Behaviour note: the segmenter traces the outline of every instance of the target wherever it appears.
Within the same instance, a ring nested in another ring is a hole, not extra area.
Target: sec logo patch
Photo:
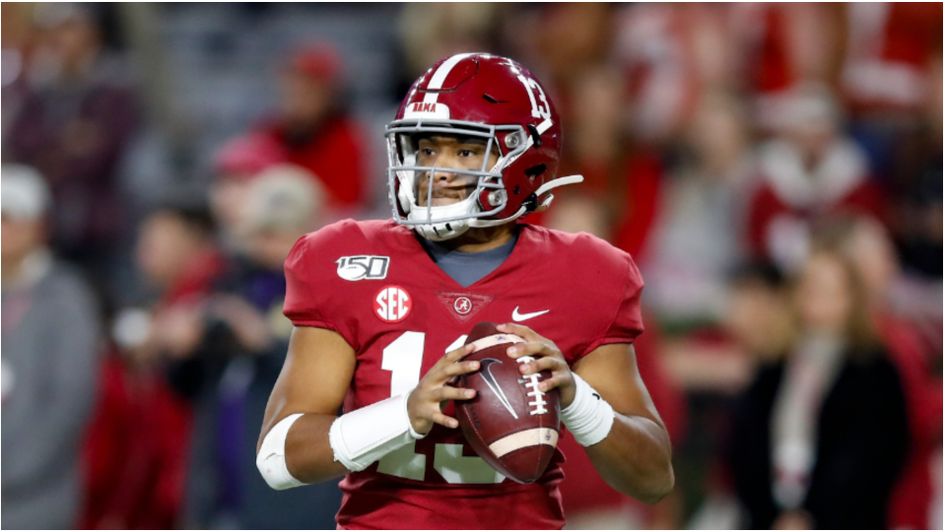
[[[395,285],[382,288],[377,294],[374,301],[374,309],[375,313],[382,321],[390,323],[400,322],[408,316],[412,308],[412,298],[405,289]]]

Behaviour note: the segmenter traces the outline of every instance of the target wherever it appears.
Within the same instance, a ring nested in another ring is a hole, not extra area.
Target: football
[[[526,355],[514,361],[506,353],[507,347],[523,340],[516,336],[499,332],[494,323],[483,322],[476,325],[469,334],[466,343],[477,343],[476,351],[466,356],[464,360],[479,360],[480,370],[463,376],[457,385],[477,390],[476,396],[470,400],[456,402],[456,415],[466,439],[479,456],[505,476],[521,483],[531,483],[542,476],[555,452],[559,434],[559,404],[558,391],[542,392],[537,384],[551,375],[546,371],[526,376],[521,374],[518,365],[535,359]]]

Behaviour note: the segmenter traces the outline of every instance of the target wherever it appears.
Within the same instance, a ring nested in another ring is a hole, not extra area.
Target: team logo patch
[[[456,312],[461,315],[465,315],[469,314],[472,310],[472,303],[469,298],[464,296],[460,296],[455,299],[453,303],[453,307]]]
[[[390,323],[400,322],[408,316],[412,308],[413,302],[412,298],[406,290],[401,287],[394,285],[383,287],[376,295],[373,304],[375,313],[382,321]]]
[[[340,257],[336,260],[338,277],[348,281],[357,281],[365,279],[372,280],[385,279],[387,275],[390,262],[390,258],[386,256],[357,255]]]
[[[447,292],[442,292],[437,295],[440,300],[447,308],[450,314],[460,322],[464,322],[470,319],[493,300],[493,297],[479,294]]]

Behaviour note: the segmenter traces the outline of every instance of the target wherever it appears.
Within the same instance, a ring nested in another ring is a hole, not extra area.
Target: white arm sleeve
[[[385,455],[411,442],[425,437],[413,430],[406,407],[407,395],[399,395],[353,411],[339,417],[333,422],[329,430],[329,441],[336,462],[340,462],[351,471],[361,471]],[[288,471],[285,456],[285,443],[290,427],[304,414],[294,413],[281,420],[265,436],[256,460],[257,467],[269,486],[277,491],[305,485]]]
[[[576,387],[575,398],[569,406],[561,410],[561,421],[571,432],[579,444],[586,447],[599,443],[608,436],[614,421],[615,413],[611,405],[605,400],[582,378],[573,372]]]
[[[403,446],[424,436],[417,433],[413,430],[407,411],[407,394],[386,399],[374,404],[353,411],[338,417],[329,429],[329,441],[336,461],[340,462],[351,471],[361,471],[385,455]]]
[[[304,414],[296,413],[288,416],[277,423],[265,436],[256,459],[256,465],[262,476],[269,486],[276,490],[283,490],[304,485],[288,471],[285,459],[285,443],[290,427]]]

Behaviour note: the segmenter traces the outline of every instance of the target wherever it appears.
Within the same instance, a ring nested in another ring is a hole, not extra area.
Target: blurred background
[[[647,331],[636,344],[641,373],[673,437],[677,490],[652,508],[607,489],[572,439],[561,444],[568,458],[563,493],[570,528],[942,528],[942,4],[238,4],[2,4],[2,528],[333,528],[339,494],[334,482],[277,493],[267,488],[255,469],[254,455],[263,409],[284,357],[290,324],[282,315],[282,259],[297,236],[343,217],[388,218],[383,130],[412,81],[434,62],[457,51],[485,51],[508,55],[528,66],[548,87],[562,117],[566,150],[559,174],[583,173],[585,185],[560,193],[553,210],[530,221],[569,231],[589,231],[632,253],[644,273]]]

